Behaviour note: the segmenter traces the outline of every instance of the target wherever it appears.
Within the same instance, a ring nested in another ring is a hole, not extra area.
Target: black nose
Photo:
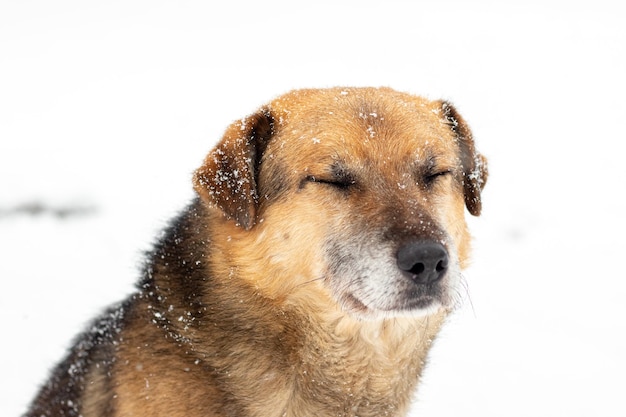
[[[442,278],[447,270],[448,266],[448,255],[446,250],[441,244],[434,241],[413,241],[403,244],[397,252],[397,265],[403,273],[415,282],[419,284],[427,284],[436,282]]]

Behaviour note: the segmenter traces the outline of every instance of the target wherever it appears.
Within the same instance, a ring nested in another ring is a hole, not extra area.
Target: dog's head
[[[426,313],[452,306],[460,284],[460,271],[468,260],[470,239],[464,218],[465,206],[473,216],[481,212],[481,192],[487,178],[486,159],[476,152],[470,129],[448,102],[436,102],[386,89],[351,89],[299,90],[280,97],[256,113],[231,125],[216,148],[212,150],[194,176],[195,189],[207,205],[221,212],[232,233],[240,236],[233,249],[239,258],[237,268],[245,275],[255,277],[257,286],[274,298],[288,299],[289,295],[311,286],[324,293],[344,310],[360,318],[370,318]]]

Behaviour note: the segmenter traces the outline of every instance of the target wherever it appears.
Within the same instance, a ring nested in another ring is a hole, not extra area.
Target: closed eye
[[[341,190],[345,190],[356,184],[355,176],[352,173],[341,161],[335,161],[327,172],[321,174],[320,176],[310,175],[305,178],[305,182],[311,182],[329,185]]]
[[[319,177],[310,175],[306,177],[306,181],[311,182],[330,185],[337,188],[344,189],[348,188],[356,183],[356,181],[350,177],[346,176],[342,176],[334,178]]]
[[[434,184],[435,182],[443,177],[447,176],[452,174],[454,172],[451,170],[442,170],[440,171],[436,171],[431,173],[427,173],[424,177],[424,183],[428,186]]]

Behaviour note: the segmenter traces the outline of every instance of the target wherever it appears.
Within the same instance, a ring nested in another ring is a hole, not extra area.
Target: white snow
[[[138,0],[91,2],[1,1],[0,6],[0,258],[2,334],[0,348],[0,416],[18,416],[86,321],[133,289],[142,255],[169,217],[192,196],[191,175],[231,121],[241,118],[280,93],[302,87],[382,85],[453,102],[473,129],[478,149],[489,158],[491,174],[484,195],[482,217],[469,220],[475,239],[474,263],[465,273],[471,299],[452,318],[436,342],[411,416],[624,416],[626,361],[626,275],[621,261],[625,252],[626,214],[624,154],[626,139],[622,121],[626,112],[626,14],[618,1],[426,2],[392,1],[245,2],[159,1]],[[20,206],[53,208],[34,216],[10,210]],[[82,215],[58,216],[60,211],[77,207],[88,208]]]

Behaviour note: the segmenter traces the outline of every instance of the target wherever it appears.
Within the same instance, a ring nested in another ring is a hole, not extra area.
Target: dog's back
[[[111,308],[100,317],[89,325],[88,330],[79,336],[65,359],[56,366],[47,382],[42,388],[25,416],[29,417],[56,416],[75,416],[98,415],[102,416],[113,415],[110,401],[102,400],[106,397],[107,387],[99,386],[97,374],[107,375],[111,374],[111,367],[115,359],[115,347],[119,342],[119,334],[122,328],[126,306],[120,305]],[[91,386],[96,396],[85,396],[86,392]],[[92,409],[96,412],[84,413],[88,409]],[[93,408],[88,405],[93,402]]]

